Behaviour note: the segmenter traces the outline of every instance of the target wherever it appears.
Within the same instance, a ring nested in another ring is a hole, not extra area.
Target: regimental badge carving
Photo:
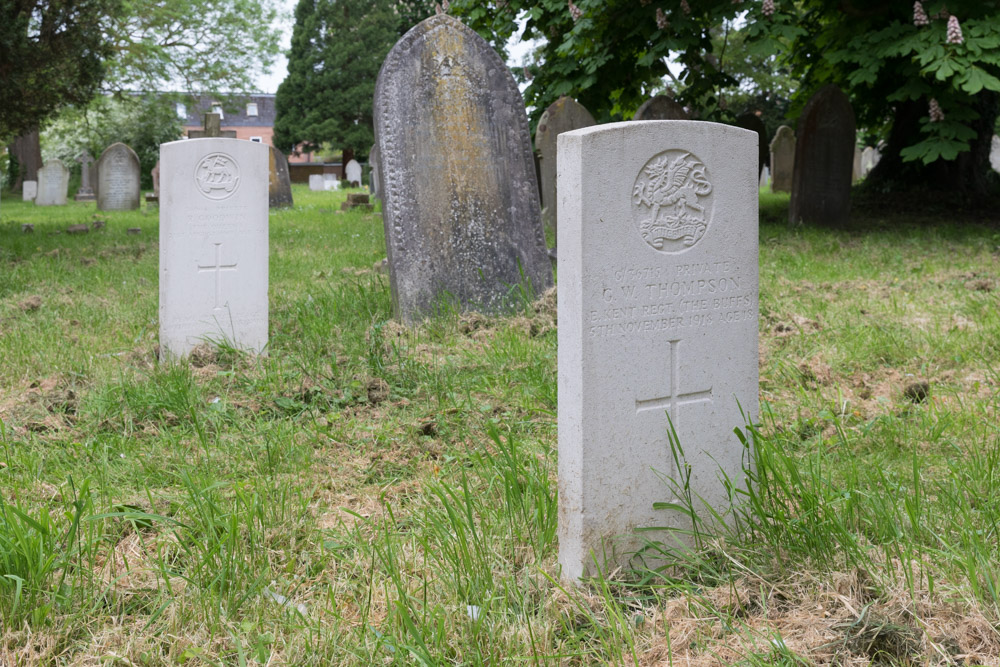
[[[203,158],[196,167],[195,180],[199,191],[209,199],[218,200],[225,199],[231,196],[237,189],[240,181],[240,173],[238,164],[231,156],[221,153],[212,153]]]
[[[632,204],[633,218],[644,240],[653,248],[663,253],[674,254],[690,249],[703,237],[711,221],[713,188],[705,165],[692,153],[682,150],[668,150],[654,156],[644,166],[637,177],[632,191]]]

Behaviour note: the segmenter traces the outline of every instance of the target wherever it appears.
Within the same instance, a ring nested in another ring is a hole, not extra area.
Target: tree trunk
[[[39,134],[37,129],[18,137],[10,144],[9,151],[16,160],[18,165],[17,179],[12,185],[12,190],[16,192],[21,191],[23,180],[37,180],[37,173],[42,164]]]
[[[343,148],[342,151],[341,174],[341,180],[346,183],[346,168],[347,164],[350,160],[354,159],[354,152],[353,148]]]
[[[920,161],[903,162],[899,152],[918,140],[921,118],[927,115],[927,100],[902,102],[897,108],[889,139],[878,164],[867,177],[866,189],[884,192],[922,191],[949,192],[952,196],[959,195],[964,203],[975,204],[985,199],[988,193],[989,156],[994,127],[998,112],[998,95],[985,91],[976,96],[975,109],[981,116],[970,124],[978,136],[971,142],[971,150],[960,154],[954,160],[946,161],[940,159],[928,165]]]

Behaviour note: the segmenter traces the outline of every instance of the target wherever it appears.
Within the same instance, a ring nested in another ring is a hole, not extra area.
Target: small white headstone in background
[[[737,486],[743,486],[742,462],[745,450],[732,429],[746,425],[740,409],[755,420],[758,407],[758,137],[753,131],[715,123],[684,121],[647,121],[607,124],[560,134],[558,141],[559,244],[558,263],[558,398],[559,560],[564,578],[573,579],[595,572],[627,563],[644,538],[678,543],[664,532],[635,534],[636,528],[666,526],[691,529],[691,520],[678,512],[653,509],[653,503],[678,501],[660,475],[683,485],[683,471],[675,467],[668,438],[669,414],[691,471],[690,492],[724,512],[728,497],[719,476],[724,471]]]
[[[346,181],[350,184],[356,182],[360,185],[362,178],[362,169],[360,164],[356,160],[352,159],[346,164],[345,171]]]
[[[340,183],[335,174],[329,173],[323,173],[323,189],[328,190],[335,190],[339,189]]]
[[[43,167],[38,170],[38,191],[35,200],[35,204],[41,206],[66,205],[69,177],[69,171],[59,159],[52,159],[45,162]]]
[[[324,176],[321,174],[309,174],[309,186],[310,190],[315,191],[320,191],[325,189],[324,184]]]
[[[268,145],[228,138],[207,138],[176,141],[160,145],[160,334],[161,358],[179,358],[204,341],[225,341],[234,347],[261,353],[268,342]]]
[[[759,184],[759,188],[764,188],[768,186],[771,182],[770,171],[766,164],[761,170]]]
[[[32,201],[37,197],[38,183],[34,180],[27,180],[22,182],[22,201]]]

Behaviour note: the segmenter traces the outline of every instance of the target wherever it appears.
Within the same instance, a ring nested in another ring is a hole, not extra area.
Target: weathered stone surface
[[[160,181],[159,177],[160,175],[160,167],[158,160],[156,164],[151,171],[151,174],[153,186],[153,193],[155,197],[159,197],[159,193]]]
[[[770,145],[771,160],[770,165],[772,177],[771,192],[791,192],[793,178],[796,140],[794,131],[788,126],[782,125],[778,129]]]
[[[66,230],[66,233],[71,235],[80,234],[88,234],[90,231],[90,227],[85,224],[77,224],[69,226]]]
[[[293,206],[293,197],[287,159],[281,151],[270,145],[269,150],[269,208],[279,208]]]
[[[686,112],[681,105],[668,96],[662,95],[657,95],[644,102],[635,113],[634,120],[686,120],[689,118]]]
[[[571,98],[562,96],[548,107],[543,113],[537,125],[535,137],[535,148],[538,154],[540,171],[542,215],[543,222],[547,228],[554,230],[556,226],[558,202],[557,195],[556,171],[557,157],[557,136],[564,132],[591,126],[595,124],[593,116],[581,105]]]
[[[861,175],[864,179],[868,175],[877,163],[879,155],[877,149],[867,145],[862,151],[861,156]]]
[[[38,182],[34,180],[27,180],[22,182],[22,201],[32,201],[37,197],[38,187]]]
[[[672,510],[653,510],[653,503],[678,501],[660,474],[683,486],[684,470],[675,467],[668,436],[671,421],[691,470],[690,492],[723,511],[728,496],[719,478],[722,471],[741,488],[744,448],[732,431],[745,425],[741,410],[755,420],[758,404],[758,227],[757,135],[746,130],[716,123],[672,121],[610,124],[565,133],[559,137],[558,370],[559,561],[565,578],[594,573],[594,558],[604,572],[626,561],[642,541],[635,528],[659,526],[691,528],[690,519]],[[671,541],[664,533],[644,533],[645,538]]]
[[[839,88],[831,84],[818,90],[806,105],[799,119],[789,217],[791,223],[803,222],[831,226],[845,224],[849,216],[853,158],[855,150],[855,119],[849,100]]]
[[[115,143],[105,149],[97,162],[98,181],[97,204],[98,210],[132,210],[140,207],[140,165],[138,157],[132,149],[123,143]]]
[[[862,168],[862,153],[859,147],[855,146],[854,151],[852,167],[852,182],[857,182],[863,177]]]
[[[180,357],[207,340],[220,341],[254,352],[263,352],[268,340],[268,147],[264,144],[232,139],[215,138],[177,141],[160,145],[162,177],[159,238],[160,256],[160,355],[165,359]]]
[[[94,162],[93,158],[86,149],[76,160],[81,164],[81,184],[75,195],[74,200],[79,201],[94,201],[96,198],[91,177],[91,172],[90,165]]]
[[[188,138],[236,138],[237,134],[235,130],[231,130],[221,131],[221,116],[216,113],[206,113],[204,117],[202,130],[189,130],[188,134]]]
[[[481,37],[452,17],[443,14],[427,19],[412,29],[390,50],[376,83],[374,114],[380,166],[379,183],[384,190],[383,216],[396,316],[408,321],[433,313],[443,298],[468,308],[494,311],[504,307],[515,287],[525,279],[539,292],[552,285],[552,269],[546,253],[528,125],[521,96],[506,65]]]
[[[36,205],[42,206],[63,205],[67,204],[67,196],[69,177],[69,171],[59,159],[49,159],[38,172],[38,179],[37,194],[34,200]]]
[[[379,187],[378,174],[378,156],[377,145],[373,145],[369,153],[369,162],[370,166],[369,181],[369,187],[372,197],[379,199],[381,198]]]
[[[324,174],[309,174],[309,187],[311,191],[322,191],[326,189],[324,183],[325,183]]]
[[[769,140],[766,127],[760,117],[752,113],[748,113],[742,115],[737,118],[735,125],[739,127],[753,131],[758,134],[758,177],[762,174],[769,157]]]
[[[345,176],[347,181],[351,186],[355,187],[359,186],[362,180],[362,169],[360,164],[357,160],[351,159],[345,167]]]
[[[993,135],[991,142],[990,161],[991,168],[995,171],[1000,172],[1000,136]]]

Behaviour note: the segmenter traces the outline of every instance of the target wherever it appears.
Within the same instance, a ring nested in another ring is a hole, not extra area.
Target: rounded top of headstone
[[[539,120],[535,135],[535,146],[540,150],[540,145],[546,141],[554,141],[556,136],[565,131],[577,129],[594,125],[596,122],[588,110],[571,97],[562,96],[546,108]]]
[[[663,95],[656,95],[642,104],[636,112],[634,116],[634,120],[688,120],[689,116],[684,110],[682,106],[670,97]]]
[[[41,168],[47,170],[51,168],[58,168],[62,170],[69,170],[60,159],[56,158],[51,158],[46,160]]]
[[[804,132],[814,130],[810,124],[815,122],[818,111],[824,111],[832,115],[837,115],[850,120],[850,127],[852,134],[855,127],[855,116],[848,97],[836,84],[826,84],[814,93],[806,104],[799,119],[796,135],[800,139],[804,137]]]
[[[134,160],[137,165],[139,163],[139,159],[136,153],[126,144],[119,142],[115,142],[109,146],[102,152],[98,162],[103,162],[106,158],[118,155],[122,156],[126,156]]]
[[[782,125],[778,127],[775,133],[774,138],[776,140],[780,138],[784,140],[787,139],[795,139],[795,132],[790,126],[786,125]]]

